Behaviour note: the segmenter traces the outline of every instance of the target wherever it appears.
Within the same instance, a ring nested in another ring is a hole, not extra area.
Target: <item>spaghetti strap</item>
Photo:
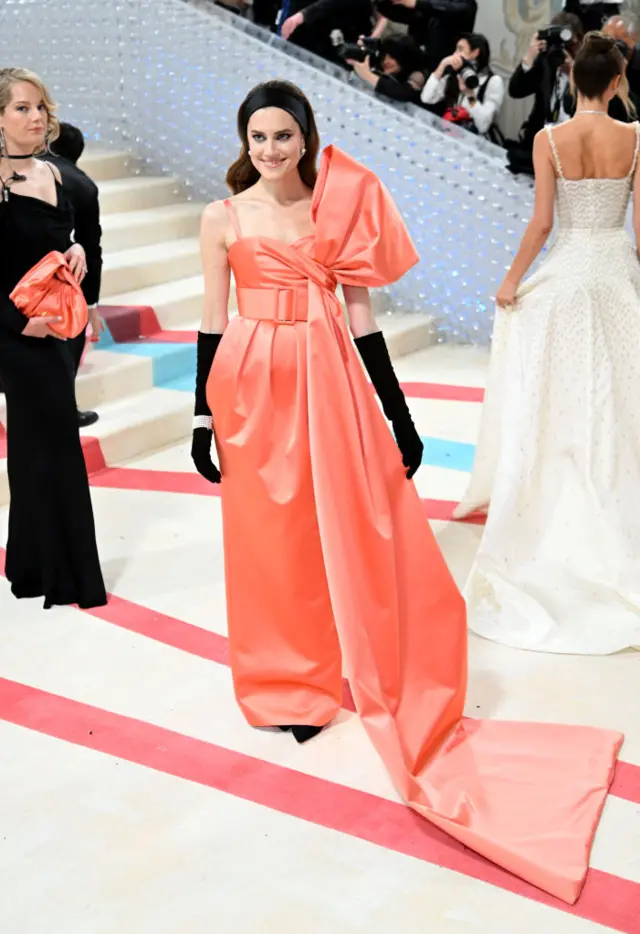
[[[556,144],[554,139],[551,126],[548,123],[545,127],[548,137],[559,179],[564,179],[564,177],[561,164],[557,150]]]
[[[61,184],[51,163],[45,160],[44,160],[46,165],[50,169],[52,176],[53,174],[55,184],[57,185]]]
[[[229,199],[225,199],[223,202],[227,211],[235,235],[238,240],[242,239],[242,235],[235,210]]]
[[[629,174],[630,179],[634,176],[637,166],[638,161],[638,157],[640,150],[640,123],[636,121],[635,125],[636,133],[636,141],[632,165]]]

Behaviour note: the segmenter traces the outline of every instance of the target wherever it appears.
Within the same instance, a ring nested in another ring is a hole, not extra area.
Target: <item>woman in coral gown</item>
[[[637,252],[623,228],[631,191],[635,184],[635,236],[640,238],[640,175],[637,171],[640,126],[617,123],[606,115],[612,96],[624,92],[624,61],[614,41],[599,34],[589,35],[575,61],[574,80],[578,94],[577,114],[568,124],[541,132],[535,140],[536,204],[534,216],[498,298],[490,370],[477,455],[469,490],[455,515],[460,517],[491,503],[484,535],[466,587],[470,628],[480,635],[514,647],[556,653],[607,654],[640,644],[640,508],[636,491],[640,482],[640,270]],[[560,233],[546,261],[523,285],[521,280],[545,243],[552,225],[556,195]]]
[[[317,133],[310,104],[296,87],[280,81],[256,87],[239,109],[240,157],[227,176],[234,198],[207,207],[201,230],[207,296],[199,339],[193,458],[199,472],[215,483],[221,479],[229,637],[235,693],[245,717],[252,726],[282,726],[302,741],[320,731],[341,707],[343,657],[357,709],[400,794],[420,814],[474,850],[563,899],[575,902],[584,879],[592,840],[622,739],[619,733],[555,725],[463,720],[467,656],[465,606],[435,541],[411,477],[421,461],[422,446],[371,311],[368,289],[398,279],[418,257],[391,197],[373,173],[333,146],[324,150],[316,178]],[[227,322],[230,269],[236,282],[239,315]],[[355,342],[351,340],[336,288],[342,286]],[[380,398],[384,415],[373,396],[356,348]],[[221,471],[210,457],[213,427]]]

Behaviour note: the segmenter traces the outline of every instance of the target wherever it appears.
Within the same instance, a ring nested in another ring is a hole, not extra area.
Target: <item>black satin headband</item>
[[[297,97],[283,89],[262,87],[257,89],[246,100],[244,110],[247,124],[252,115],[259,110],[269,107],[277,108],[289,113],[296,121],[306,137],[309,131],[309,123],[306,109],[302,101]]]

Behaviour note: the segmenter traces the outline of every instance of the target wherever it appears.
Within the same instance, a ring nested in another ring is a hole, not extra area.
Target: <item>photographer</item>
[[[505,90],[503,80],[500,76],[493,74],[489,66],[490,58],[490,46],[485,36],[481,34],[463,35],[458,41],[455,53],[444,58],[428,79],[421,95],[422,103],[435,113],[481,135],[489,135],[504,99]]]
[[[330,37],[333,32],[339,31],[347,43],[356,43],[360,36],[370,34],[372,27],[374,10],[372,0],[290,0],[281,5],[280,17],[281,21],[280,33],[283,38],[328,60],[344,63],[337,51],[337,47]]]
[[[534,35],[529,48],[522,62],[515,70],[510,80],[508,90],[511,98],[520,99],[535,95],[535,102],[529,117],[521,129],[520,145],[531,153],[535,135],[547,124],[555,124],[565,121],[569,116],[564,109],[564,99],[569,86],[573,60],[582,42],[583,30],[580,20],[573,14],[561,13],[554,17],[549,28]]]
[[[376,7],[378,14],[392,22],[408,25],[408,33],[425,54],[424,67],[427,73],[436,68],[441,59],[454,51],[457,38],[462,33],[471,33],[474,27],[477,11],[477,0],[378,0]]]
[[[425,77],[422,69],[423,55],[413,39],[408,36],[391,36],[381,41],[373,39],[362,40],[359,44],[363,51],[368,52],[364,60],[346,57],[347,63],[351,65],[355,73],[374,88],[375,92],[397,101],[419,103],[420,93],[425,83]],[[348,49],[341,54],[349,54]]]
[[[638,30],[636,18],[630,14],[617,14],[609,19],[605,24],[602,31],[606,35],[615,39],[627,63],[626,74],[629,85],[632,101],[637,110],[640,99],[640,49],[638,45]]]

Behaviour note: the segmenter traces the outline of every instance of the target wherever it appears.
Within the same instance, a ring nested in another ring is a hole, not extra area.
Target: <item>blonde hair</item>
[[[47,112],[47,127],[44,145],[38,152],[47,151],[51,142],[59,137],[59,122],[55,114],[57,106],[45,85],[39,76],[28,69],[12,67],[0,68],[0,116],[4,113],[12,98],[13,85],[23,82],[30,84],[40,92],[42,100]]]

